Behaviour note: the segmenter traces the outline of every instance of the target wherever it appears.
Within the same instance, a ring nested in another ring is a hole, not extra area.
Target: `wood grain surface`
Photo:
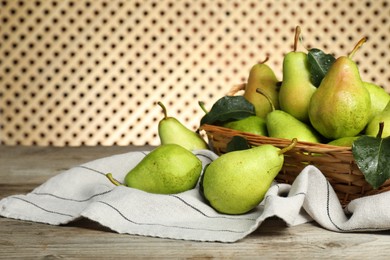
[[[253,233],[247,237],[235,243],[214,243],[177,240],[122,234],[116,233],[92,221],[85,219],[81,219],[67,225],[55,226],[24,221],[9,219],[0,217],[0,259],[9,259],[15,258],[26,259],[115,259],[122,258],[135,259],[139,258],[192,259],[208,259],[212,258],[237,259],[245,258],[256,259],[307,259],[318,258],[325,259],[329,258],[336,259],[387,259],[390,248],[390,231],[370,233],[338,233],[325,230],[314,222],[292,227],[287,227],[284,222],[276,218],[268,219]],[[73,166],[95,159],[132,150],[148,150],[152,147],[127,147],[123,146],[113,147],[44,147],[0,146],[0,199],[13,194],[23,194],[28,192],[51,177]]]

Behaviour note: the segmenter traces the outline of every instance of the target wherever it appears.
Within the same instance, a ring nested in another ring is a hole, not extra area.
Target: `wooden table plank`
[[[82,219],[63,226],[56,226],[4,218],[0,218],[0,259],[23,258],[51,258],[79,259],[84,258],[149,258],[263,258],[294,259],[319,258],[352,259],[374,257],[378,259],[387,258],[390,247],[390,231],[370,233],[349,233],[345,234],[328,231],[320,227],[315,223],[309,223],[293,227],[286,227],[283,221],[273,218],[265,221],[259,229],[244,239],[235,243],[219,243],[201,242],[156,238],[122,234],[118,234],[90,220]],[[15,147],[0,146],[0,198],[15,194],[20,194],[28,192],[51,177],[66,169],[91,160],[136,149],[141,150],[146,150],[151,148],[137,147]]]

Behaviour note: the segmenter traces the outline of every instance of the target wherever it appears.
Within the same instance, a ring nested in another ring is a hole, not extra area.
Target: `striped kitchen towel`
[[[274,183],[261,204],[249,213],[241,215],[232,215],[220,214],[207,204],[199,193],[198,187],[182,193],[169,195],[153,194],[122,186],[114,186],[104,175],[110,171],[117,180],[122,181],[129,170],[140,162],[149,151],[120,154],[95,160],[69,169],[53,177],[26,195],[15,195],[4,198],[0,201],[0,216],[55,225],[62,225],[83,217],[90,219],[119,233],[175,239],[202,241],[234,242],[244,238],[259,227],[265,219],[276,216],[284,220],[287,226],[293,226],[314,220],[327,229],[340,232],[383,230],[390,228],[390,208],[386,205],[390,197],[389,192],[352,201],[345,210],[341,206],[334,191],[320,171],[312,166],[307,166],[301,173],[292,185]],[[207,150],[192,151],[203,162],[203,167],[219,156]]]

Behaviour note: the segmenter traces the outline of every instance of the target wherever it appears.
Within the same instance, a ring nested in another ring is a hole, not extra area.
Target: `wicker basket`
[[[285,154],[285,161],[282,169],[275,180],[281,183],[292,183],[300,172],[308,165],[314,165],[323,173],[336,192],[341,203],[345,207],[352,199],[375,194],[390,190],[390,180],[386,181],[382,186],[374,190],[366,181],[364,176],[358,168],[352,154],[351,148],[305,142],[298,142],[294,148]],[[210,145],[216,153],[220,155],[226,153],[226,148],[229,141],[235,136],[241,136],[246,138],[251,146],[256,146],[267,144],[271,144],[277,147],[281,148],[290,144],[291,140],[276,138],[272,138],[238,131],[218,126],[210,125],[203,125],[200,129],[205,131]]]

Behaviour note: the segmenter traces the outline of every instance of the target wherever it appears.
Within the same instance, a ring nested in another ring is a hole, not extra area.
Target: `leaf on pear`
[[[352,152],[357,165],[360,170],[364,175],[367,182],[375,189],[381,186],[386,180],[390,178],[390,164],[388,163],[390,160],[390,137],[385,138],[365,136],[362,136],[355,140],[352,146]]]
[[[242,96],[224,96],[215,102],[210,111],[201,118],[200,125],[207,124],[218,124],[232,120],[237,120],[242,119],[255,114],[255,109],[253,105]]]
[[[308,58],[309,70],[311,77],[311,82],[315,87],[319,87],[320,83],[335,60],[335,58],[333,55],[324,53],[323,51],[315,48],[309,50],[308,54]]]
[[[250,146],[246,138],[245,138],[241,136],[233,136],[233,137],[227,145],[227,152],[237,151],[241,150],[245,150],[250,148]]]

